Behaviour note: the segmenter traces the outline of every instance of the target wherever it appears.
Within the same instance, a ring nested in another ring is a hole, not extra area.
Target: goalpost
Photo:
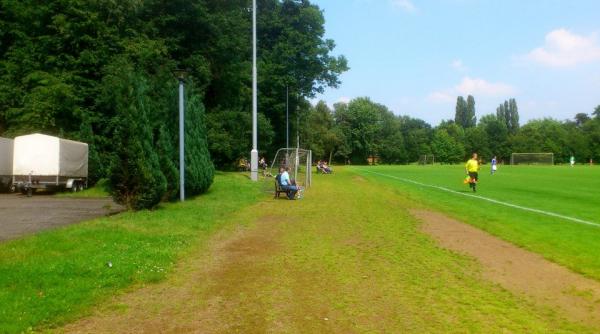
[[[511,165],[526,164],[530,165],[531,164],[541,164],[554,165],[554,153],[511,153]]]
[[[272,162],[271,169],[271,174],[274,175],[278,174],[279,167],[289,167],[290,178],[293,178],[298,186],[306,187],[310,187],[312,180],[312,151],[298,148],[280,148],[277,152]]]
[[[418,163],[421,165],[434,164],[435,162],[435,156],[432,154],[427,154],[423,155],[420,155]]]

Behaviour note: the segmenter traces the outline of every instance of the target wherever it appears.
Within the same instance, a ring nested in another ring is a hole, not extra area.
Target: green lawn
[[[85,332],[140,332],[148,328],[165,329],[184,328],[183,332],[246,333],[582,333],[596,333],[597,329],[565,318],[561,312],[520,295],[515,295],[494,283],[482,278],[482,267],[474,260],[442,248],[428,236],[420,232],[420,223],[409,212],[417,203],[395,187],[368,180],[348,169],[340,168],[332,175],[314,175],[313,184],[302,200],[295,201],[266,199],[255,205],[239,209],[232,219],[245,225],[230,234],[221,234],[210,249],[204,252],[195,252],[183,263],[202,264],[182,267],[166,281],[100,308],[102,314],[69,328]]]
[[[264,197],[261,186],[247,181],[246,177],[235,174],[218,174],[208,194],[184,203],[167,204],[153,212],[126,213],[46,232],[33,236],[0,244],[0,333],[19,333],[28,329],[57,325],[68,321],[86,312],[100,301],[131,286],[162,280],[173,267],[174,263],[192,246],[206,239],[212,230],[226,222],[232,213],[253,203]]]
[[[543,255],[545,257],[586,275],[600,280],[600,227],[586,225],[537,213],[525,211],[489,202],[399,180],[399,178],[407,179],[470,194],[468,186],[462,183],[464,176],[464,167],[443,165],[421,166],[403,166],[351,167],[352,171],[414,199],[426,206],[436,208],[513,243]],[[554,213],[600,224],[600,168],[587,166],[577,166],[573,168],[566,166],[500,166],[498,174],[489,175],[489,166],[485,166],[480,173],[480,181],[476,195],[500,201]]]
[[[174,277],[190,282],[189,291],[161,297],[159,305],[148,304],[141,311],[156,312],[173,298],[172,313],[160,320],[180,324],[202,315],[202,307],[218,307],[210,313],[219,324],[238,332],[254,332],[270,328],[282,332],[500,333],[511,332],[542,333],[592,333],[598,330],[565,319],[561,313],[510,292],[482,278],[482,269],[476,261],[441,248],[430,238],[419,231],[419,222],[408,211],[415,207],[438,208],[514,241],[518,237],[533,244],[540,253],[551,239],[561,249],[554,252],[577,264],[569,255],[575,242],[568,243],[567,233],[594,252],[598,246],[591,243],[599,232],[588,227],[528,213],[517,213],[484,203],[468,209],[470,199],[418,187],[364,171],[369,170],[427,181],[444,180],[443,174],[451,178],[445,186],[463,189],[461,168],[453,167],[416,167],[338,168],[335,174],[314,176],[314,185],[300,201],[275,200],[264,190],[271,189],[272,179],[256,185],[240,174],[219,174],[209,194],[182,204],[169,204],[153,212],[126,213],[44,233],[0,245],[0,333],[13,333],[57,327],[89,313],[95,306],[105,303],[110,296],[129,291],[146,283],[171,284]],[[244,223],[238,242],[216,249],[229,255],[220,254],[214,268],[199,276],[202,268],[176,267],[175,263],[207,263],[181,260],[206,257],[206,245],[216,230]],[[99,309],[122,314],[127,329],[130,308],[120,300],[116,310],[108,305]],[[481,195],[490,195],[491,181],[485,176],[481,183]],[[183,305],[178,296],[197,301]],[[498,174],[497,187],[505,185]],[[157,288],[156,292],[173,290]],[[188,304],[199,308],[186,309]]]

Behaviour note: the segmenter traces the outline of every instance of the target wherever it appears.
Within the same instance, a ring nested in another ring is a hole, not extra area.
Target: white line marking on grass
[[[600,224],[576,218],[555,213],[538,209],[526,207],[493,199],[469,193],[461,192],[439,186],[427,184],[412,180],[382,173],[361,169],[357,169],[361,171],[386,177],[417,185],[436,189],[468,197],[476,198],[482,200],[501,205],[522,210],[536,213],[553,217],[559,218],[577,223],[596,227],[600,227]]]

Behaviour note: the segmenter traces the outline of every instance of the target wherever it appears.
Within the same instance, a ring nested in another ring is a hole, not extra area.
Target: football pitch
[[[438,165],[418,166],[401,166],[351,167],[354,172],[412,198],[425,207],[439,210],[519,246],[537,253],[572,270],[600,280],[600,197],[600,168],[591,166],[501,166],[496,174],[490,175],[489,166],[484,166],[480,172],[478,191],[474,194],[463,182],[465,173],[463,165]]]

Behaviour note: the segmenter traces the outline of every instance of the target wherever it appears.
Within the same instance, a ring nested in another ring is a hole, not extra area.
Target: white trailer
[[[4,138],[0,137],[0,191],[5,191],[9,189],[12,181],[13,169],[13,139]]]
[[[68,189],[74,191],[80,191],[87,187],[88,165],[88,144],[41,134],[32,134],[14,138],[13,171],[13,184],[15,188],[25,194],[31,195],[37,189],[44,189],[55,190]]]

